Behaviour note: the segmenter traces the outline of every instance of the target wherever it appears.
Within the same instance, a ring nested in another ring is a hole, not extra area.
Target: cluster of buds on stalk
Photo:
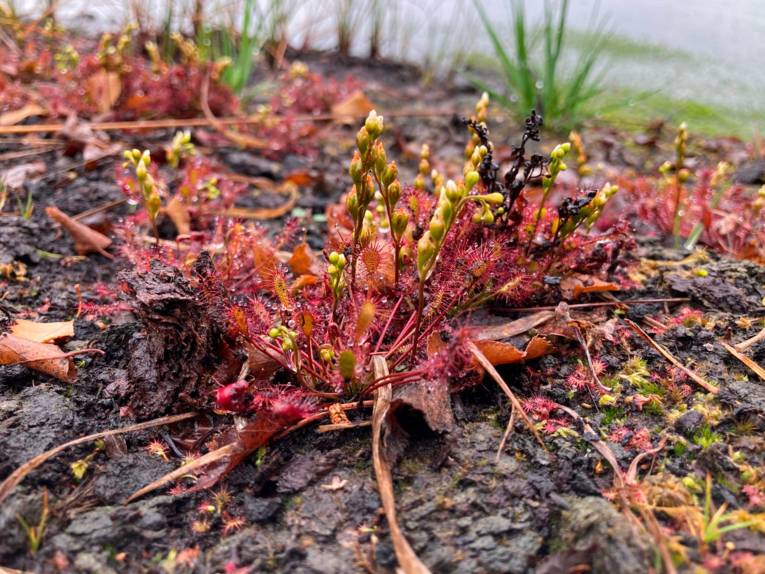
[[[535,214],[533,227],[530,234],[529,241],[529,248],[535,238],[539,222],[546,214],[545,204],[553,188],[559,174],[567,169],[567,166],[563,160],[565,156],[571,149],[571,145],[568,141],[557,145],[552,151],[547,166],[547,171],[542,178],[542,183],[543,193],[540,205]]]
[[[329,264],[327,270],[330,282],[330,287],[333,294],[333,314],[338,302],[341,297],[346,285],[344,278],[344,271],[347,263],[345,256],[341,253],[333,251],[329,254],[328,258]]]
[[[758,214],[765,206],[765,184],[758,190],[757,196],[752,206],[754,211]]]
[[[151,163],[150,152],[147,150],[141,151],[137,149],[133,149],[124,151],[123,156],[126,160],[123,164],[124,168],[133,167],[135,171],[136,178],[138,182],[142,197],[157,241],[159,240],[158,230],[156,224],[156,219],[159,213],[161,205],[161,200],[157,183],[149,171],[149,167]]]
[[[364,125],[357,134],[356,138],[357,148],[349,167],[349,173],[353,182],[353,188],[346,200],[346,206],[353,222],[352,285],[355,281],[358,248],[365,222],[372,215],[367,216],[368,208],[375,195],[375,182],[373,178],[380,172],[384,173],[388,169],[383,145],[378,140],[383,130],[383,117],[378,115],[374,109],[369,114]],[[397,172],[393,163],[391,184],[396,180]],[[398,186],[400,195],[400,184]]]
[[[607,182],[599,191],[590,193],[588,197],[577,200],[565,200],[558,208],[558,216],[552,223],[551,232],[553,236],[553,243],[564,240],[572,234],[582,225],[590,228],[597,222],[610,198],[618,191],[618,187]]]
[[[688,179],[690,175],[689,171],[685,166],[685,161],[688,137],[688,130],[687,125],[684,121],[678,128],[677,134],[674,141],[675,153],[675,159],[674,164],[668,161],[660,166],[659,171],[664,177],[667,185],[673,185],[675,190],[673,223],[673,233],[676,247],[680,247],[680,241],[681,225],[683,217],[683,208],[682,204],[683,194],[683,185]]]
[[[133,31],[137,29],[136,24],[130,24],[122,30],[115,43],[112,33],[104,33],[100,39],[96,54],[96,58],[100,66],[107,71],[114,71],[120,73],[126,71],[126,66],[124,58],[125,53],[130,44]]]
[[[187,130],[185,131],[178,131],[175,135],[170,146],[166,152],[167,163],[173,168],[177,168],[182,159],[196,155],[196,150],[194,145],[191,141],[191,133]]]
[[[55,54],[54,58],[56,69],[60,72],[65,73],[75,69],[80,61],[80,56],[76,49],[70,44],[65,46]]]
[[[297,349],[296,338],[297,340],[297,333],[283,325],[279,325],[272,328],[267,332],[269,337],[280,343],[281,347],[284,352],[293,351]]]
[[[469,195],[480,180],[480,176],[477,170],[489,150],[482,145],[475,148],[464,170],[464,180],[459,183],[449,180],[438,190],[439,198],[435,211],[430,221],[428,229],[419,240],[417,246],[417,265],[420,284],[424,282],[434,265],[439,252],[452,225],[457,218],[468,201],[473,201],[479,204],[480,208],[473,217],[474,222],[489,225],[494,222],[494,216],[490,208],[502,205],[504,199],[503,195],[498,192],[480,195]]]
[[[470,118],[478,123],[485,123],[488,117],[489,97],[488,93],[483,92],[475,107],[475,114]],[[481,145],[480,137],[474,132],[471,137],[470,141],[466,144],[465,153],[465,158],[469,162],[476,148]]]
[[[571,131],[569,135],[569,140],[576,158],[577,173],[580,178],[586,177],[592,174],[592,169],[588,164],[588,158],[581,135],[575,131]]]
[[[420,160],[418,168],[418,173],[414,182],[414,187],[419,190],[424,191],[426,186],[426,180],[431,172],[430,163],[430,149],[427,144],[423,144],[420,153]]]

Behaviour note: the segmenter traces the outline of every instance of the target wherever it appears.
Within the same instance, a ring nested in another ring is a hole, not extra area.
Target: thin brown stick
[[[372,426],[373,440],[372,444],[373,458],[373,463],[380,496],[390,531],[391,538],[399,565],[404,574],[430,574],[429,570],[417,557],[400,528],[397,521],[392,476],[389,464],[383,451],[384,431],[387,426],[386,419],[389,409],[392,396],[392,388],[389,384],[381,387],[377,390],[373,411]],[[380,379],[388,375],[388,368],[385,359],[379,355],[375,355],[373,359],[375,379]]]
[[[29,473],[54,456],[70,447],[101,438],[137,431],[186,420],[197,416],[197,412],[189,412],[181,414],[164,417],[118,429],[113,429],[96,433],[67,442],[32,458],[18,468],[0,484],[0,505],[10,493]]]
[[[544,450],[547,451],[547,448],[533,423],[528,417],[517,398],[493,365],[472,341],[467,341],[468,348],[481,365],[489,374],[500,387],[509,399],[513,408],[513,411],[518,413],[528,428]]]
[[[75,220],[79,220],[110,209],[120,206],[128,201],[125,197],[122,199],[114,200],[100,205],[95,207],[72,216],[70,217]]]
[[[676,358],[665,348],[652,339],[641,327],[632,321],[625,318],[624,320],[632,330],[642,338],[652,347],[671,363],[680,369],[690,378],[700,386],[712,394],[717,394],[719,391],[718,387],[708,382],[702,377],[687,367]]]
[[[359,428],[371,426],[372,422],[370,421],[361,421],[357,422],[353,422],[321,425],[317,428],[317,432],[322,433],[346,430],[355,428]]]
[[[628,300],[622,300],[603,302],[572,304],[567,305],[569,309],[602,307],[637,304],[652,304],[665,303],[688,302],[690,298],[679,297],[681,298],[652,298]],[[552,306],[542,306],[519,308],[498,308],[504,311],[521,312],[533,312],[558,309],[558,305]]]
[[[722,346],[732,355],[760,377],[760,379],[765,381],[765,370],[757,363],[742,353],[736,348],[738,346],[732,346],[724,342],[721,342]]]
[[[738,350],[736,351],[744,351],[755,344],[765,339],[765,328],[752,337],[733,346]]]
[[[112,131],[170,129],[201,127],[212,127],[215,123],[223,125],[243,125],[256,124],[262,122],[262,117],[255,115],[239,117],[204,118],[144,120],[101,122],[93,122],[88,125],[94,130]],[[53,123],[49,124],[0,126],[0,135],[13,134],[42,133],[57,133],[64,129],[64,123]],[[450,117],[456,114],[457,110],[451,109],[417,110],[393,110],[386,112],[385,117],[426,117],[439,116]],[[330,121],[335,118],[330,114],[304,114],[289,119],[293,122],[307,122]],[[356,119],[363,119],[367,114],[359,114]]]
[[[497,464],[500,460],[501,455],[504,450],[507,440],[514,427],[515,422],[516,418],[516,413],[515,409],[511,404],[511,414],[507,425],[501,441],[498,448],[495,460]]]

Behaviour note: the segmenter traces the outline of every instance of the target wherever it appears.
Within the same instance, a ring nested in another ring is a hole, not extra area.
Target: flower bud
[[[268,332],[268,336],[271,338],[278,338],[280,333],[279,329],[275,327],[272,327]]]
[[[493,205],[499,205],[503,203],[504,197],[501,193],[497,192],[493,192],[484,196],[483,197],[486,202]]]
[[[493,213],[488,209],[487,208],[481,217],[481,222],[486,225],[490,225],[493,224],[495,219]]]
[[[418,242],[417,247],[417,263],[420,274],[422,276],[430,260],[435,253],[435,246],[429,232],[425,232]]]
[[[452,203],[457,203],[461,199],[463,195],[453,180],[448,180],[445,186],[445,194],[447,199]]]
[[[150,152],[149,150],[144,150],[144,152],[142,153],[140,158],[143,163],[148,167],[151,163]]]
[[[436,219],[432,219],[429,225],[430,234],[434,240],[438,243],[443,239],[445,231],[445,227],[443,221]]]
[[[476,185],[480,179],[480,176],[478,172],[473,170],[474,171],[469,171],[465,177],[465,183],[468,189],[472,189]]]
[[[150,217],[152,220],[156,219],[160,209],[161,205],[161,199],[159,195],[154,193],[146,199],[146,207]]]
[[[362,154],[366,153],[369,147],[370,141],[370,136],[368,132],[364,126],[358,132],[356,138],[357,147]]]
[[[391,205],[395,205],[399,201],[401,194],[401,186],[398,181],[394,181],[388,185],[387,193],[390,201]]]
[[[352,191],[347,197],[346,200],[346,207],[353,218],[355,218],[358,211],[358,200],[356,187],[355,185]]]
[[[331,264],[335,265],[338,263],[340,255],[338,252],[334,251],[329,254],[328,259]]]
[[[409,220],[408,215],[403,210],[398,210],[393,213],[392,217],[391,228],[393,235],[398,238],[402,237],[404,234]]]
[[[369,111],[369,113],[364,126],[369,135],[373,140],[380,136],[383,130],[383,116],[378,116],[375,110]]]
[[[139,162],[136,167],[136,176],[139,181],[143,181],[146,179],[147,175],[147,171],[146,166],[143,162]]]
[[[377,140],[374,144],[372,150],[372,156],[375,173],[380,177],[384,174],[387,166],[387,159],[384,147],[381,141]]]
[[[352,179],[355,184],[359,184],[361,179],[362,173],[363,168],[361,159],[360,154],[356,151],[350,164],[349,169],[349,173]]]
[[[395,160],[384,168],[382,179],[382,183],[386,186],[390,185],[397,179],[398,175],[398,169]]]

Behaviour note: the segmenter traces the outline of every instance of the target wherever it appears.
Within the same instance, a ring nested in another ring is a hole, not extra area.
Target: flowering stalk
[[[364,125],[357,134],[357,148],[349,167],[349,173],[353,182],[353,188],[346,201],[346,205],[353,222],[353,236],[351,270],[351,288],[355,288],[355,282],[359,243],[364,225],[368,207],[375,195],[375,185],[371,174],[375,169],[375,154],[376,142],[383,130],[383,117],[378,115],[373,109],[369,114]]]
[[[158,187],[153,177],[148,170],[151,163],[150,153],[147,149],[141,152],[137,148],[123,153],[125,160],[123,166],[127,168],[131,166],[134,168],[136,176],[157,244],[159,244],[159,233],[156,221],[161,205],[161,199],[159,193]]]
[[[709,206],[712,209],[716,209],[722,199],[724,193],[728,188],[728,183],[727,179],[733,169],[730,164],[726,162],[719,162],[710,182],[715,192]],[[704,226],[702,222],[697,222],[691,232],[684,246],[686,250],[692,250],[699,238],[703,230]],[[763,199],[759,199],[755,201],[755,206],[758,201],[765,202],[765,193],[761,188],[760,194]]]
[[[674,170],[674,176],[672,180],[675,190],[673,224],[673,235],[675,239],[675,246],[680,247],[680,239],[682,218],[684,213],[682,207],[683,184],[689,179],[689,171],[685,167],[685,160],[688,136],[687,124],[684,122],[680,124],[674,143],[676,156],[674,164],[666,162],[661,166],[660,171],[669,179],[669,173]]]
[[[546,214],[545,204],[554,186],[556,180],[559,173],[567,169],[567,165],[563,161],[563,159],[570,149],[571,145],[568,141],[557,145],[552,151],[549,159],[547,172],[542,179],[543,195],[538,209],[534,217],[534,223],[529,237],[529,241],[526,251],[528,253],[535,238],[540,219]]]
[[[439,200],[427,230],[419,240],[417,244],[418,298],[415,329],[411,355],[414,360],[419,338],[424,302],[424,291],[425,283],[436,263],[438,256],[450,229],[459,216],[464,206],[470,201],[480,204],[480,211],[473,215],[473,222],[491,225],[495,219],[490,206],[500,206],[504,201],[504,196],[498,192],[481,195],[468,195],[481,179],[477,169],[481,162],[488,152],[487,147],[482,145],[475,148],[465,170],[464,181],[458,184],[450,179],[440,190]]]

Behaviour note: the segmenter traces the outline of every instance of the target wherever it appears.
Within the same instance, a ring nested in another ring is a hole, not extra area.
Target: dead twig
[[[732,346],[724,342],[721,342],[722,346],[732,355],[760,377],[760,379],[765,381],[765,369],[738,350],[738,345]]]
[[[389,410],[392,394],[392,386],[388,384],[377,388],[373,411],[372,424],[373,441],[372,445],[373,457],[373,463],[380,496],[390,531],[391,538],[399,565],[404,574],[429,574],[429,570],[418,558],[402,532],[397,522],[391,470],[383,450],[384,434],[387,426],[386,419]],[[373,357],[375,380],[388,376],[388,368],[384,357],[377,355]]]

